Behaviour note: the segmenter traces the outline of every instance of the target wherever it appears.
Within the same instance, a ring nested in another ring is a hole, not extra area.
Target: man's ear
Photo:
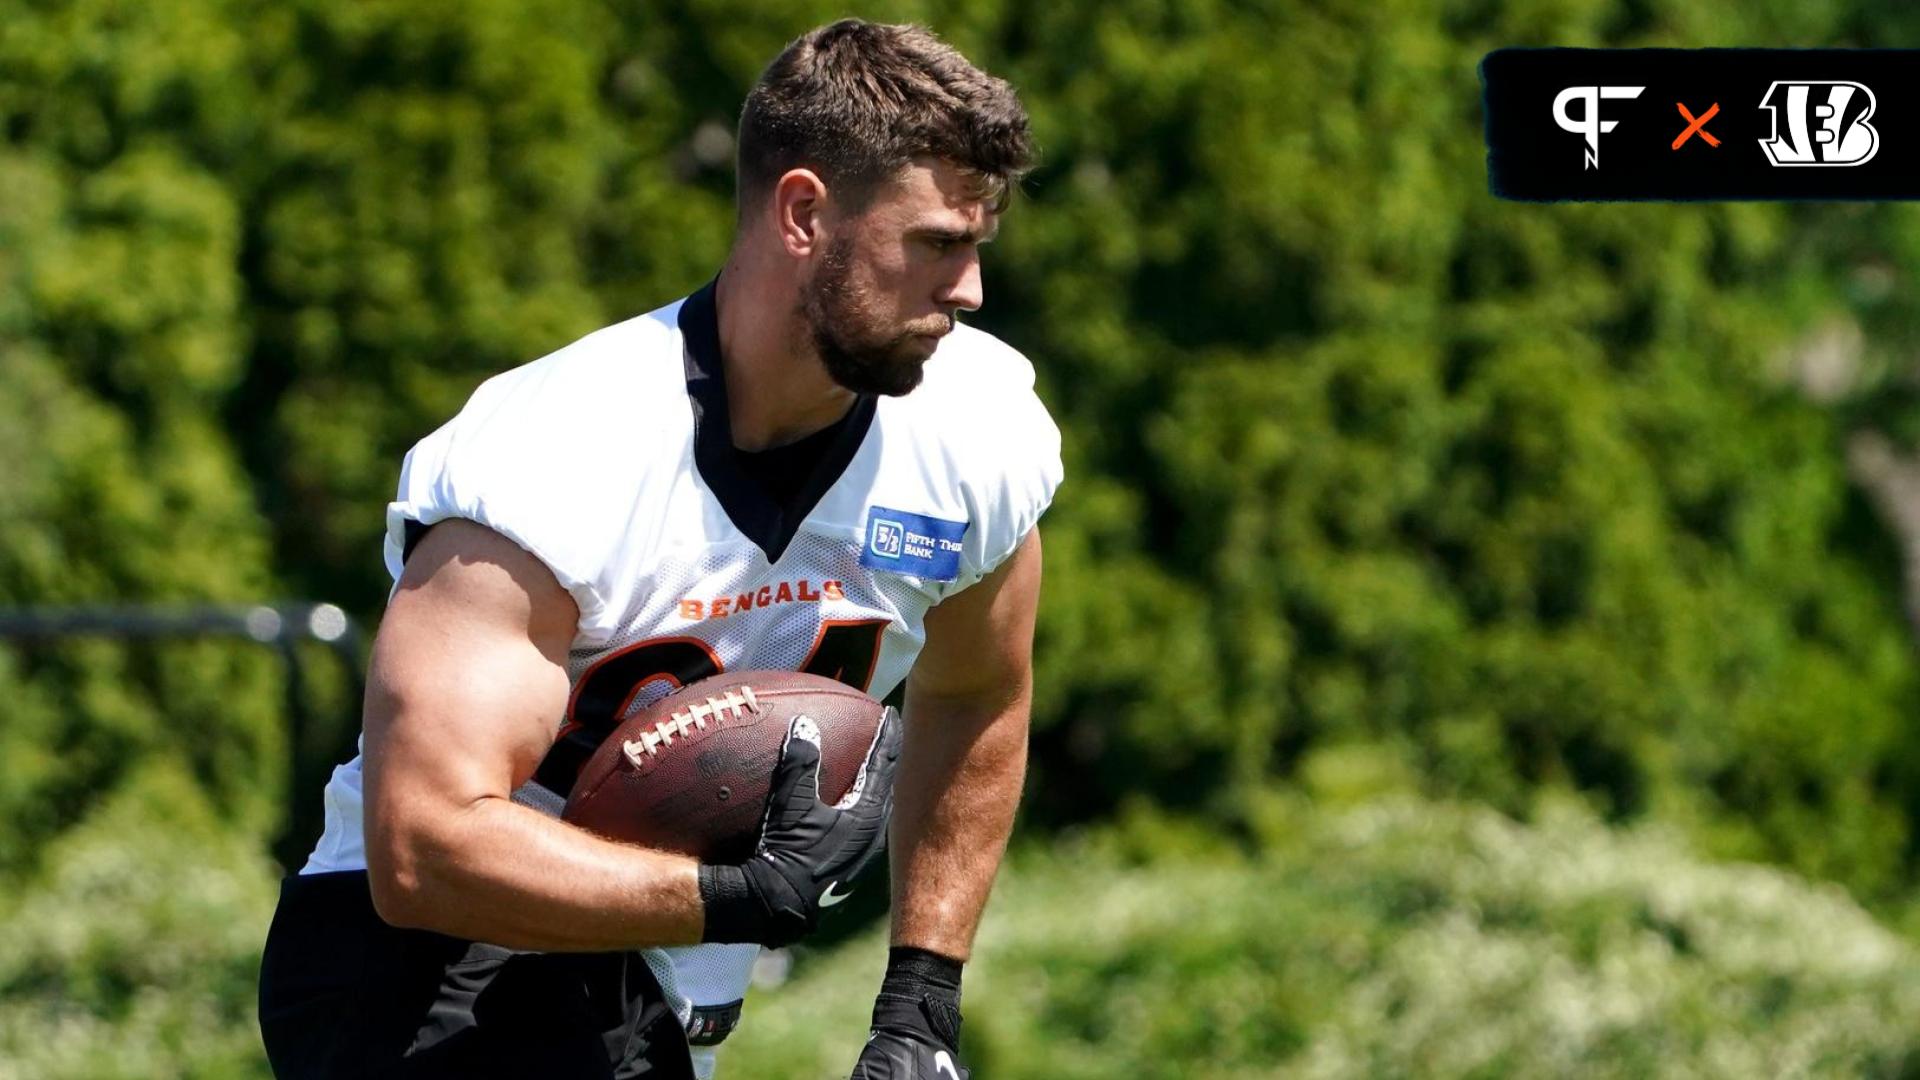
[[[776,183],[773,193],[777,231],[782,247],[788,255],[797,258],[807,258],[814,254],[821,242],[821,223],[827,200],[827,189],[820,177],[810,169],[798,168],[784,173]]]

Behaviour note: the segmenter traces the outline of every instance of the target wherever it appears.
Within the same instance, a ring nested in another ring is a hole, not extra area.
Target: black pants
[[[286,877],[263,957],[259,1009],[262,1034],[274,1074],[283,1080],[550,1077],[566,1080],[692,1080],[685,1033],[640,955],[633,953],[555,954],[523,952],[385,924],[374,910],[364,872]]]

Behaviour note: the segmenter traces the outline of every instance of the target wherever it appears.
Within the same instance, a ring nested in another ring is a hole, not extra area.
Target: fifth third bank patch
[[[1489,54],[1481,63],[1491,189],[1495,195],[1516,200],[1920,200],[1920,50],[1656,49],[1641,50],[1504,49]]]

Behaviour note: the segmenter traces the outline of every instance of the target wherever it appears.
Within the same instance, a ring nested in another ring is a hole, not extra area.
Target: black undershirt
[[[752,452],[733,449],[741,471],[757,483],[770,500],[788,506],[829,450],[833,448],[852,415],[851,411],[824,429],[785,445]]]
[[[825,429],[787,446],[753,453],[742,452],[732,445],[723,363],[720,352],[714,282],[692,294],[682,305],[677,319],[685,341],[686,385],[694,420],[694,465],[737,529],[761,547],[769,562],[777,562],[803,521],[851,463],[871,427],[876,408],[875,395],[859,394],[845,416]]]

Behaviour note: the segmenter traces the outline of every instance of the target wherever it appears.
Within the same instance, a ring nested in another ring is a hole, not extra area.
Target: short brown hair
[[[739,204],[743,213],[790,168],[813,168],[855,211],[864,206],[879,186],[921,155],[953,162],[975,185],[979,198],[991,200],[996,213],[1006,207],[1012,186],[1031,167],[1032,149],[1027,115],[1010,85],[980,70],[930,31],[919,26],[876,24],[849,18],[816,29],[795,40],[767,67],[746,99],[739,126],[737,166]]]

